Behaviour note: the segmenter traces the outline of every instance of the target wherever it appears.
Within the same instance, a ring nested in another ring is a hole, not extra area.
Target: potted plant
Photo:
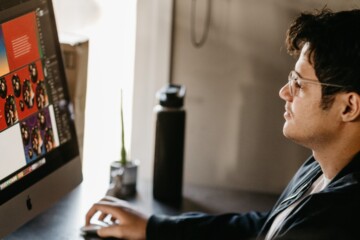
[[[129,159],[126,149],[125,144],[125,133],[123,111],[123,101],[122,90],[121,92],[121,145],[120,160],[112,162],[110,168],[110,186],[107,194],[119,198],[126,198],[134,196],[136,193],[137,171],[140,162],[136,158],[135,160]]]

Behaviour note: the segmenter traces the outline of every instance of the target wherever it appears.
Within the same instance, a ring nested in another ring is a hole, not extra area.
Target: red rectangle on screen
[[[5,22],[2,26],[4,38],[10,71],[12,71],[28,64],[40,58],[40,55],[38,43],[38,35],[35,12],[31,12],[21,17]]]

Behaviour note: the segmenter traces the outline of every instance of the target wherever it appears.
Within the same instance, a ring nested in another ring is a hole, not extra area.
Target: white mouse
[[[97,233],[97,229],[98,230],[103,227],[103,226],[95,224],[89,224],[91,225],[87,225],[80,228],[80,229],[83,233],[90,234],[95,234]]]

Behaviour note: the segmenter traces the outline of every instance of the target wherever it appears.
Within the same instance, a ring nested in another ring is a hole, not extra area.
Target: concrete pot
[[[136,159],[134,160],[129,160],[125,166],[121,165],[119,161],[115,161],[111,163],[110,168],[110,185],[107,194],[108,195],[124,199],[132,197],[136,195],[136,191],[137,175],[138,169],[140,162]]]

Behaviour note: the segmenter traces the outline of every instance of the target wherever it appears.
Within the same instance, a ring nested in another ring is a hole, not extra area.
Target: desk
[[[173,215],[189,211],[200,211],[209,213],[238,212],[243,212],[251,210],[257,210],[262,211],[270,209],[277,199],[277,195],[253,193],[241,191],[228,190],[196,186],[188,185],[184,186],[183,201],[181,208],[176,208],[160,203],[152,198],[152,188],[151,183],[144,181],[139,181],[137,195],[129,202],[139,209],[149,214],[154,213],[158,213]],[[91,205],[102,197],[106,191],[108,185],[104,184],[94,185],[94,182],[85,181],[51,208],[26,224],[16,231],[5,238],[10,240],[19,239],[38,239],[67,240],[85,239],[80,233],[79,228],[84,224],[85,214]],[[96,238],[86,238],[89,239],[98,239]]]

